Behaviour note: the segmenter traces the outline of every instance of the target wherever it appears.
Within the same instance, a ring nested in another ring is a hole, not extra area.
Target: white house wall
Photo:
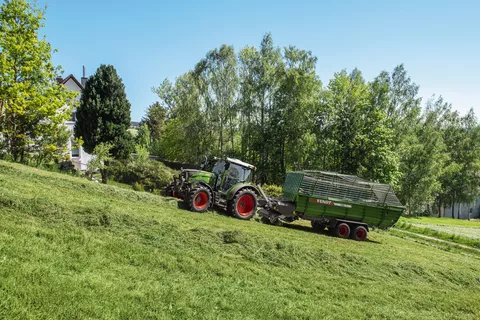
[[[85,152],[83,148],[79,148],[79,157],[72,157],[72,146],[71,142],[74,138],[74,131],[75,121],[67,121],[65,124],[71,133],[71,138],[68,143],[68,147],[70,158],[74,164],[77,170],[84,171],[87,169],[87,165],[91,158],[91,155]],[[78,93],[75,98],[75,102],[78,106],[82,92],[82,88],[78,86],[78,84],[71,78],[63,84],[69,89]]]

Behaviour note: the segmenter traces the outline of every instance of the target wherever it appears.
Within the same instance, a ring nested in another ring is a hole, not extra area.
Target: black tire
[[[208,210],[211,205],[212,197],[209,189],[203,186],[199,186],[191,189],[187,196],[185,200],[186,205],[190,211],[197,212],[204,212]]]
[[[352,239],[356,240],[357,241],[362,241],[366,240],[368,232],[366,228],[363,226],[356,226],[351,234]]]
[[[257,207],[257,197],[254,191],[250,189],[243,189],[235,194],[234,198],[228,202],[228,213],[237,218],[243,220],[249,220],[255,215]]]
[[[334,235],[340,238],[348,238],[350,234],[350,227],[348,224],[344,223],[339,223],[334,230]]]
[[[173,197],[174,193],[174,187],[172,183],[170,183],[165,189],[163,193],[163,195],[169,197]]]
[[[326,225],[321,223],[317,221],[311,221],[311,223],[313,231],[318,232],[324,231],[326,227]]]

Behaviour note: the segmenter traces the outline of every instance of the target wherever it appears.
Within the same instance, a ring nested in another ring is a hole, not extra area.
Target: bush
[[[115,181],[131,185],[136,190],[144,190],[150,192],[159,192],[164,189],[166,185],[172,181],[172,177],[177,174],[175,171],[167,167],[162,163],[154,160],[136,159],[132,159],[126,163],[116,162],[109,167],[110,173],[112,177]]]
[[[78,171],[76,170],[75,166],[71,160],[66,160],[59,163],[58,164],[58,168],[61,172],[65,173],[69,173],[74,175],[78,175]]]
[[[266,184],[261,187],[267,196],[277,198],[282,196],[283,194],[282,190],[282,186],[276,185],[270,185]]]

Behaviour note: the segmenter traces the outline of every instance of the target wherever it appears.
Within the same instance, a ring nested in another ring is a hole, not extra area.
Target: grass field
[[[214,211],[204,214],[196,214],[180,209],[176,200],[100,184],[64,175],[41,171],[27,167],[0,162],[0,319],[287,319],[480,319],[480,259],[474,255],[452,252],[395,236],[387,232],[372,232],[367,242],[356,242],[313,233],[306,226],[274,227],[254,221],[240,221]]]
[[[470,246],[480,249],[480,221],[476,220],[462,220],[447,218],[424,217],[420,218],[406,218],[402,217],[400,221],[396,225],[397,228],[414,232],[421,234]]]

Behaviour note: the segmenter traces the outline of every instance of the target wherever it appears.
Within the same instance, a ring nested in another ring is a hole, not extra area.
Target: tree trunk
[[[100,170],[102,179],[102,184],[107,184],[108,180],[108,169],[106,168]]]
[[[452,219],[456,218],[454,216],[454,209],[455,201],[452,201],[452,213],[451,211],[452,215]]]

